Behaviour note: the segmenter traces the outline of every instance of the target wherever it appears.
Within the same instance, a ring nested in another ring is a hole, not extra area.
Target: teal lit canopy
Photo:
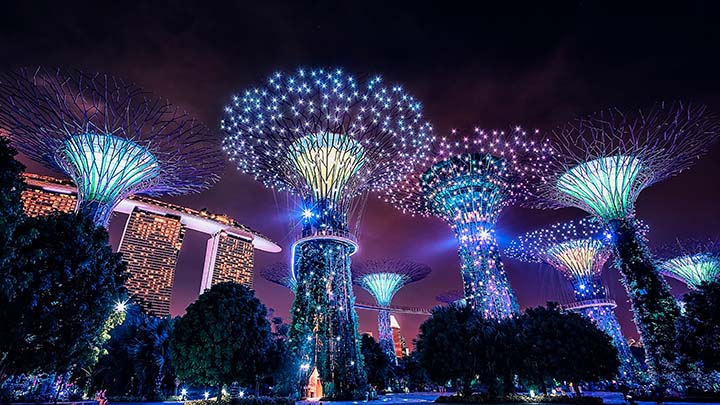
[[[416,263],[397,260],[377,260],[375,261],[368,261],[353,267],[353,277],[354,283],[368,291],[376,300],[379,306],[389,306],[394,296],[404,285],[424,279],[431,271],[428,266]]]

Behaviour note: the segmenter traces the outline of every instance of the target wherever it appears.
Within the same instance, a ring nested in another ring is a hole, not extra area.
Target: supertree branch
[[[260,273],[263,278],[273,283],[287,288],[294,293],[297,287],[297,280],[289,264],[277,262],[260,269]]]
[[[708,283],[720,279],[720,242],[711,240],[709,241],[695,241],[689,240],[684,242],[679,241],[671,246],[667,246],[662,249],[665,259],[660,262],[659,267],[661,274],[681,281],[686,284],[689,288],[696,290],[704,283]]]
[[[458,252],[460,256],[466,303],[486,316],[495,318],[511,316],[519,309],[503,267],[494,233],[495,224],[504,209],[525,199],[525,194],[542,176],[542,165],[551,151],[546,141],[535,141],[536,133],[531,135],[517,127],[507,131],[483,131],[476,127],[472,134],[464,137],[454,131],[449,138],[442,138],[433,152],[417,170],[389,189],[383,196],[386,201],[413,215],[436,216],[445,220],[454,231],[459,244]]]
[[[71,71],[37,69],[3,73],[0,77],[0,125],[9,131],[13,144],[30,158],[65,174],[75,182],[78,188],[78,210],[93,218],[100,225],[105,225],[114,206],[125,197],[137,193],[153,195],[197,192],[208,187],[219,179],[223,164],[218,140],[214,142],[207,128],[186,113],[134,85],[109,76]]]
[[[613,310],[616,306],[614,301],[607,299],[607,290],[601,280],[601,272],[612,251],[610,235],[604,224],[593,218],[585,218],[578,221],[571,221],[554,224],[548,227],[529,232],[514,239],[506,251],[506,255],[528,262],[540,262],[551,266],[570,280],[574,290],[576,301],[565,308],[580,313],[591,319],[597,326],[611,337],[618,352],[621,363],[618,378],[628,383],[636,383],[637,367]]]
[[[368,291],[376,300],[379,306],[388,308],[394,296],[402,287],[410,283],[422,280],[430,274],[431,270],[428,266],[421,264],[406,261],[394,260],[375,260],[365,262],[353,268],[353,280],[355,284]],[[390,313],[388,309],[378,311],[378,319],[379,343],[388,357],[395,359],[395,352],[390,319]]]
[[[410,172],[416,163],[426,156],[433,138],[431,126],[423,119],[421,104],[397,85],[386,86],[379,77],[357,78],[340,70],[300,70],[293,74],[275,73],[262,86],[241,92],[226,106],[221,128],[225,132],[224,149],[238,168],[270,188],[291,193],[299,198],[302,206],[302,231],[293,245],[293,274],[298,278],[292,312],[293,324],[289,338],[292,351],[309,373],[315,366],[328,389],[327,397],[352,397],[363,391],[366,382],[359,347],[349,258],[358,248],[348,221],[353,214],[359,214],[368,192],[384,190]],[[310,374],[303,373],[301,381]]]

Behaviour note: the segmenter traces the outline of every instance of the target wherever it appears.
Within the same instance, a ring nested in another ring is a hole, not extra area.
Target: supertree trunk
[[[639,233],[634,219],[616,219],[609,222],[618,261],[618,267],[632,304],[635,322],[639,329],[646,354],[646,360],[651,380],[661,388],[668,388],[672,386],[676,358],[675,345],[676,333],[675,322],[679,315],[679,308],[666,282],[658,273],[650,253]]]
[[[485,232],[483,237],[478,237],[480,231],[473,229],[468,230],[466,226],[456,230],[459,242],[458,254],[460,258],[466,303],[487,318],[503,318],[512,316],[519,312],[519,307],[515,296],[509,283],[500,258],[498,245],[491,233]],[[464,235],[473,235],[468,238]]]
[[[601,330],[608,334],[611,338],[613,344],[618,352],[618,357],[620,361],[620,366],[618,370],[618,379],[626,384],[630,385],[639,383],[639,369],[637,363],[623,334],[617,318],[613,310],[614,305],[591,305],[574,311],[591,319],[597,326]]]
[[[311,372],[316,366],[323,385],[324,396],[339,399],[357,398],[365,390],[366,380],[359,344],[357,317],[355,313],[350,271],[350,257],[351,247],[343,242],[325,239],[313,239],[297,244],[294,253],[294,270],[298,280],[295,298],[292,308],[292,327],[290,331],[291,349],[299,363],[300,386],[304,387]]]
[[[390,312],[387,310],[378,310],[378,327],[379,335],[378,337],[379,343],[382,349],[393,362],[395,361],[396,357],[392,331],[390,317]]]
[[[103,226],[107,226],[114,207],[112,204],[108,204],[95,201],[82,201],[78,203],[77,211],[78,213],[92,220],[96,224]]]

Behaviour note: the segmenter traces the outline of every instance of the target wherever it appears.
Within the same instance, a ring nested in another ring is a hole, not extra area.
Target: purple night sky
[[[132,7],[124,2],[55,3],[51,9],[30,1],[4,5],[0,18],[0,60],[4,68],[41,65],[105,72],[134,81],[191,111],[217,132],[224,104],[237,92],[260,83],[275,70],[328,66],[359,73],[381,73],[388,81],[402,83],[408,92],[424,103],[425,113],[441,136],[453,128],[505,128],[518,124],[546,132],[575,116],[611,106],[634,108],[660,100],[681,99],[708,104],[711,110],[720,114],[719,52],[720,30],[716,30],[717,6],[693,1],[666,7],[658,4],[632,9],[582,2],[532,2],[527,8],[513,2],[509,9],[453,7],[449,2],[384,4],[325,2],[279,4],[271,1],[228,4],[217,2],[159,1]],[[436,294],[462,287],[455,241],[450,228],[438,219],[410,218],[372,196],[367,205],[359,237],[361,248],[354,260],[400,258],[428,264],[434,271],[428,278],[398,292],[394,304],[431,308]],[[651,248],[670,242],[676,237],[717,238],[720,232],[720,184],[720,146],[716,146],[690,170],[641,193],[637,206],[638,217],[649,223]],[[283,196],[266,189],[228,164],[222,180],[213,188],[199,195],[167,199],[173,202],[226,214],[272,238],[286,250],[280,254],[257,253],[256,267],[288,259],[289,217]],[[570,287],[557,271],[508,259],[504,262],[522,308],[571,297]],[[198,295],[206,237],[188,230],[176,273],[172,310],[177,315]],[[501,245],[519,234],[562,220],[580,218],[581,210],[542,211],[510,208],[500,217],[497,232]],[[287,290],[255,277],[257,296],[287,321],[292,297]],[[616,310],[627,336],[637,337],[626,296],[612,268],[603,275],[620,307]],[[412,339],[424,317],[403,314],[397,317],[408,339]],[[376,331],[376,313],[359,310],[361,330]],[[110,225],[112,243],[117,246],[124,217],[117,215]],[[366,303],[372,299],[358,288],[357,297]],[[671,279],[674,294],[687,290]],[[30,171],[50,173],[29,162]]]

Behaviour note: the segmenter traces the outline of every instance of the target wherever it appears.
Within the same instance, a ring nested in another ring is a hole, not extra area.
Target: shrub
[[[541,395],[532,397],[526,395],[516,394],[509,394],[503,397],[490,399],[486,394],[473,394],[466,396],[459,396],[455,395],[449,396],[441,396],[437,398],[435,402],[440,403],[465,404],[474,404],[491,403],[495,404],[508,403],[534,403],[557,404],[592,405],[603,405],[602,398],[586,396],[577,397],[564,395],[562,396],[545,396]]]
[[[295,401],[286,397],[272,397],[262,396],[258,397],[250,396],[233,400],[223,399],[219,401],[215,400],[198,400],[186,401],[184,405],[259,405],[294,405]]]

